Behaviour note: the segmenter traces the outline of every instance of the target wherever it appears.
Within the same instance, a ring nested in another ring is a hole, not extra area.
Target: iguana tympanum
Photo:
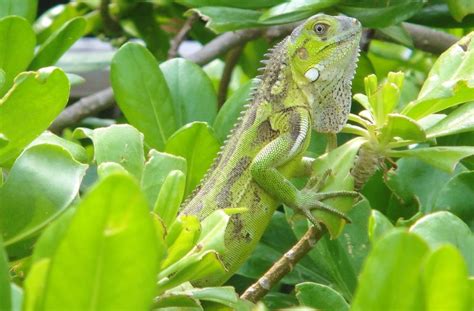
[[[321,202],[336,195],[353,195],[353,193],[319,193],[312,189],[298,190],[287,178],[309,175],[311,171],[311,161],[303,157],[310,141],[311,129],[325,133],[338,133],[347,121],[351,102],[351,81],[354,75],[358,54],[361,26],[357,20],[349,17],[318,14],[308,19],[281,42],[272,49],[254,93],[245,110],[210,170],[196,190],[183,205],[181,213],[195,215],[202,219],[217,209],[234,208],[247,208],[246,212],[232,215],[225,233],[226,252],[221,254],[228,273],[199,281],[199,285],[218,285],[228,279],[248,257],[260,239],[278,205],[282,203],[307,216],[314,224],[319,225],[310,211],[314,209],[324,210],[345,218],[345,215]]]

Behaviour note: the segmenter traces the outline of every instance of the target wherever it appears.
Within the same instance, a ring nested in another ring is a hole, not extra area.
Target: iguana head
[[[314,121],[313,127],[316,131],[334,133],[340,131],[347,120],[351,103],[351,84],[355,71],[358,56],[359,42],[361,34],[361,25],[356,19],[344,16],[331,16],[319,14],[310,18],[292,32],[288,40],[288,57],[293,79],[304,93],[312,108]]]

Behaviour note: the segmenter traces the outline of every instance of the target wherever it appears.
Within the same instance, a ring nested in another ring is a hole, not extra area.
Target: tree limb
[[[233,71],[239,59],[243,49],[245,45],[240,45],[235,47],[229,51],[226,57],[225,64],[219,86],[217,97],[218,104],[218,108],[222,107],[227,97],[228,87],[230,83]]]
[[[197,20],[198,16],[198,14],[194,13],[192,15],[188,17],[188,18],[174,38],[172,40],[170,45],[170,49],[168,51],[168,59],[174,58],[177,57],[179,47],[185,38],[187,34],[191,29],[192,28],[192,24]]]

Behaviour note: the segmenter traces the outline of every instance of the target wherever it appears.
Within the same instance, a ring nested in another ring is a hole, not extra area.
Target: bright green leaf
[[[233,8],[223,7],[205,6],[207,7],[200,7],[192,10],[201,16],[206,22],[207,20],[206,27],[216,33],[219,33],[236,30],[244,28],[249,28],[267,25],[269,23],[259,22],[261,12],[253,10]]]
[[[102,310],[135,309],[145,310],[150,307],[155,291],[159,261],[157,245],[157,238],[146,200],[142,194],[137,183],[128,175],[111,175],[99,183],[82,201],[52,259],[45,291],[43,308],[47,310],[56,309],[91,309]]]
[[[111,68],[111,81],[115,96],[120,107],[129,122],[144,134],[146,143],[150,146],[162,151],[170,135],[174,133],[178,126],[172,97],[163,75],[153,55],[144,47],[135,43],[127,43],[116,53],[112,61]]]
[[[36,17],[37,8],[38,6],[38,0],[0,0],[0,18],[11,15],[15,15],[23,17],[29,21],[29,22],[33,22]]]
[[[387,123],[382,129],[382,134],[380,139],[383,141],[389,141],[396,137],[406,140],[421,141],[426,141],[426,136],[425,132],[421,126],[414,120],[410,118],[400,114],[388,114],[387,119]]]
[[[426,130],[427,136],[428,138],[432,138],[466,132],[474,130],[474,103],[469,103],[461,106],[452,112],[447,116]]]
[[[104,128],[99,128],[94,130],[90,130],[83,128],[79,128],[74,132],[74,136],[80,138],[88,137],[93,141],[94,147],[94,157],[97,165],[106,162],[115,162],[122,166],[134,176],[140,179],[144,168],[144,163],[145,159],[144,155],[143,136],[137,129],[127,124],[114,125]]]
[[[455,246],[460,250],[464,257],[469,269],[469,274],[474,275],[474,235],[467,225],[464,222],[454,215],[445,211],[441,211],[425,216],[419,220],[410,228],[410,232],[416,233],[424,239],[432,249],[435,249],[443,244],[449,243]]]
[[[147,198],[150,206],[154,206],[163,184],[167,176],[174,170],[178,170],[186,174],[186,161],[184,158],[165,153],[158,152],[152,148],[148,155],[148,160],[145,165],[141,182],[141,187]]]
[[[43,144],[35,146],[28,149],[19,157],[12,168],[6,181],[0,190],[0,200],[2,204],[0,208],[0,230],[7,246],[36,232],[52,220],[70,204],[78,193],[80,184],[85,173],[86,166],[74,160],[69,152],[59,146]]]
[[[175,58],[162,63],[160,66],[170,91],[175,107],[176,118],[179,126],[195,121],[203,121],[212,124],[217,114],[217,98],[211,82],[209,78],[199,66],[190,61],[180,58]]]
[[[436,249],[427,259],[422,275],[422,281],[425,288],[424,290],[425,310],[429,311],[444,310],[469,310],[470,298],[467,268],[464,259],[456,248],[450,245],[443,245]]]
[[[428,252],[428,247],[422,239],[414,234],[398,231],[389,234],[377,241],[367,259],[363,270],[359,279],[359,285],[353,301],[351,310],[384,310],[388,311],[411,310],[418,310],[419,306],[417,302],[419,298],[420,288],[419,280],[421,267]]]
[[[85,19],[81,17],[76,17],[65,24],[58,30],[51,35],[40,47],[30,65],[29,68],[35,70],[44,67],[54,65],[65,52],[79,39],[84,35],[87,23]]]
[[[179,208],[183,199],[185,188],[185,183],[186,177],[182,171],[178,170],[172,170],[168,175],[164,181],[160,190],[158,197],[154,206],[153,211],[160,216],[165,226],[168,227],[176,217]]]
[[[298,21],[304,19],[313,15],[323,9],[328,8],[340,2],[340,0],[290,0],[290,1],[282,3],[271,8],[263,14],[260,18],[260,20],[268,22],[269,21],[277,23],[285,23]]]
[[[12,85],[15,77],[27,68],[33,58],[35,45],[36,42],[35,35],[31,26],[26,20],[17,16],[12,16],[0,19],[0,68],[3,72],[4,83],[0,83],[0,96],[4,95]],[[1,1],[5,2],[7,0],[0,0],[0,11],[2,7]]]
[[[164,151],[185,158],[187,162],[186,194],[190,193],[199,183],[210,166],[218,151],[219,151],[220,145],[212,129],[207,123],[199,122],[193,122],[179,129],[169,140]]]
[[[387,217],[380,212],[376,210],[372,210],[371,215],[369,219],[369,225],[368,234],[371,241],[373,243],[386,233],[390,231],[394,226],[393,225]]]
[[[10,310],[12,305],[11,296],[10,276],[9,273],[8,258],[6,253],[3,247],[3,242],[0,236],[0,310]]]
[[[48,144],[57,145],[62,147],[68,151],[76,160],[82,163],[88,163],[88,156],[85,149],[81,145],[69,140],[67,140],[52,133],[48,131],[44,132],[29,145],[28,144],[28,148],[37,145],[44,144]]]
[[[20,74],[17,78],[13,87],[0,101],[0,133],[4,134],[9,140],[9,143],[4,147],[0,149],[0,165],[13,160],[22,150],[27,145],[49,126],[54,119],[66,105],[69,94],[69,83],[67,77],[60,69],[51,67],[41,69],[37,72],[28,72]]]
[[[23,289],[16,284],[15,283],[11,283],[12,302],[12,306],[11,310],[14,311],[19,311],[23,310],[23,306],[24,296]]]
[[[451,14],[456,20],[456,21],[461,22],[463,21],[464,17],[470,14],[474,14],[474,2],[473,2],[469,0],[444,0],[448,5],[449,10]]]

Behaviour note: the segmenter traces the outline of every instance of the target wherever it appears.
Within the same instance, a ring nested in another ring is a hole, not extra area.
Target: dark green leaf
[[[27,237],[41,229],[67,207],[77,195],[81,181],[85,173],[86,166],[74,160],[69,152],[59,146],[46,144],[32,147],[26,150],[17,160],[11,170],[6,182],[0,190],[0,200],[2,204],[0,208],[0,229],[6,245],[8,245]]]
[[[120,107],[129,122],[144,134],[146,143],[150,146],[162,151],[170,135],[174,133],[178,127],[178,124],[171,95],[165,80],[156,60],[150,52],[144,47],[135,43],[127,43],[116,53],[112,61],[111,70],[111,81],[115,96]]]
[[[215,158],[218,151],[219,151],[220,145],[212,129],[207,123],[199,122],[193,122],[179,129],[169,140],[164,151],[185,158],[187,162],[186,194],[189,194],[199,183]]]
[[[81,202],[69,226],[52,259],[45,291],[43,309],[93,309],[102,310],[135,309],[145,310],[149,308],[155,293],[156,283],[159,262],[157,237],[146,200],[140,191],[138,184],[128,175],[111,175],[98,184]],[[140,254],[140,260],[136,259]]]
[[[3,72],[3,83],[0,83],[0,96],[3,96],[9,89],[12,85],[15,77],[22,71],[26,69],[33,58],[36,41],[35,36],[30,24],[22,18],[14,16],[4,18],[0,19],[0,68]],[[0,10],[2,6],[1,2],[6,0],[0,0]]]
[[[232,0],[177,0],[176,2],[189,7],[215,6],[220,7],[226,7],[245,8],[250,9],[254,8],[255,9],[269,7],[280,3],[285,0],[242,0],[238,1]]]
[[[168,86],[175,106],[175,111],[179,127],[194,121],[203,121],[212,124],[217,114],[217,98],[210,79],[200,67],[192,62],[181,58],[176,58],[165,62],[160,65]]]
[[[49,37],[39,48],[29,67],[30,69],[34,70],[56,64],[59,59],[73,44],[85,34],[86,24],[87,24],[85,19],[81,17],[76,17],[66,23]]]
[[[329,287],[321,284],[307,282],[298,284],[295,289],[296,291],[296,296],[298,300],[301,305],[309,307],[320,310],[347,311],[349,310],[349,306],[340,293]]]
[[[194,9],[192,10],[196,12],[207,22],[205,26],[217,33],[220,33],[245,28],[249,28],[263,26],[270,23],[258,22],[262,12],[252,10],[223,7],[207,7],[207,6]]]
[[[11,292],[10,279],[8,262],[8,258],[6,253],[3,247],[3,242],[0,236],[0,310],[11,310],[12,301],[11,300]]]
[[[260,20],[266,22],[283,23],[294,22],[309,17],[322,10],[330,7],[340,2],[340,0],[290,0],[292,1],[285,2],[273,7],[267,11],[261,16]]]

